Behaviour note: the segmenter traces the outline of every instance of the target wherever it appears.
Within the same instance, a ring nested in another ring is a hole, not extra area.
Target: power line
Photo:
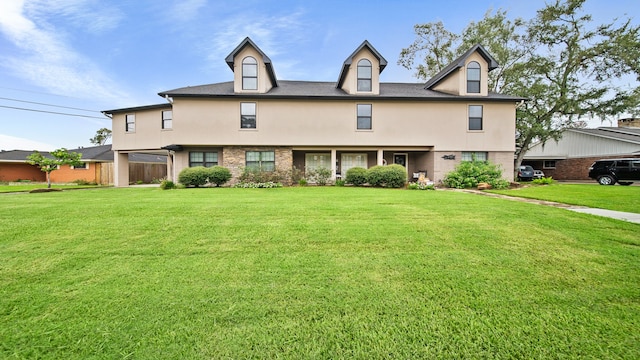
[[[37,112],[53,114],[69,116],[81,117],[86,118],[91,118],[105,120],[110,119],[107,117],[101,117],[93,116],[78,114],[65,113],[48,111],[42,110],[33,109],[25,108],[15,107],[0,105],[0,107],[18,110]]]
[[[100,111],[86,109],[71,107],[56,105],[44,103],[30,101],[15,99],[10,98],[0,97],[0,99],[24,103],[34,104],[47,106],[61,108],[76,110],[90,112],[100,113]]]

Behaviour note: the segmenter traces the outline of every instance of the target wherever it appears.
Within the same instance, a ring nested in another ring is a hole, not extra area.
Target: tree
[[[640,80],[640,27],[632,25],[629,20],[594,25],[591,16],[584,14],[582,7],[586,0],[557,0],[537,12],[536,18],[526,21],[521,19],[509,20],[506,11],[487,12],[481,21],[469,23],[460,36],[447,31],[441,23],[416,25],[417,40],[407,48],[402,50],[398,63],[410,69],[416,56],[423,55],[428,68],[417,66],[417,76],[422,79],[432,76],[459,55],[477,43],[482,43],[502,66],[490,73],[489,81],[490,90],[528,98],[526,102],[517,108],[516,119],[516,170],[520,164],[525,154],[536,143],[559,139],[565,129],[580,126],[586,118],[598,117],[602,119],[628,112],[637,112],[640,102],[640,92],[636,83]],[[621,85],[619,80],[630,75],[634,76],[635,86]]]
[[[102,128],[97,131],[95,136],[88,140],[93,144],[98,146],[100,145],[104,145],[112,136],[112,131],[106,128]]]
[[[68,165],[77,166],[83,163],[79,160],[81,159],[82,154],[68,151],[68,149],[62,148],[50,152],[52,157],[45,157],[37,151],[27,157],[27,163],[38,166],[40,170],[46,173],[48,188],[51,188],[50,173],[58,169],[59,166],[64,165]]]

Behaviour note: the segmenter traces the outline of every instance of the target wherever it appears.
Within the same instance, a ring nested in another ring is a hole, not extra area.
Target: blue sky
[[[390,62],[380,77],[384,82],[416,82],[412,72],[396,64],[400,51],[414,41],[413,25],[441,20],[451,30],[460,31],[471,21],[480,20],[488,9],[504,9],[513,17],[533,18],[536,10],[544,6],[544,0],[477,0],[473,1],[383,0],[356,1],[339,0],[263,0],[224,1],[202,0],[55,0],[1,0],[0,5],[0,150],[51,150],[62,147],[71,148],[91,145],[89,141],[101,127],[111,128],[111,121],[101,115],[101,110],[160,103],[164,101],[156,93],[184,86],[230,81],[233,74],[223,59],[248,35],[272,59],[278,79],[290,80],[336,81],[343,61],[366,39]],[[640,3],[636,0],[589,0],[585,8],[596,20],[607,21],[617,17],[632,17],[634,23],[640,22]]]

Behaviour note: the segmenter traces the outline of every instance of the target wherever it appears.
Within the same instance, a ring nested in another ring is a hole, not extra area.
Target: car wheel
[[[601,185],[614,185],[615,183],[615,179],[611,176],[607,175],[603,175],[598,178],[598,183]]]
[[[620,185],[627,186],[632,184],[634,182],[618,182]]]

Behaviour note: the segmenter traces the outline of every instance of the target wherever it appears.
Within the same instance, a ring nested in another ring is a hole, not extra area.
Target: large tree
[[[68,165],[77,166],[81,164],[81,153],[71,152],[64,148],[61,148],[50,152],[51,158],[43,155],[37,151],[31,154],[27,158],[27,163],[40,167],[40,170],[46,173],[47,183],[47,188],[51,188],[51,184],[50,173],[58,169],[62,165]]]
[[[470,23],[460,35],[448,31],[441,22],[418,25],[414,27],[417,37],[415,42],[401,52],[398,63],[412,70],[417,56],[423,56],[423,64],[415,66],[417,78],[426,79],[439,71],[457,56],[476,43],[482,43],[502,66],[490,73],[489,84],[490,90],[523,97],[529,99],[517,109],[516,122],[517,168],[526,152],[536,143],[559,139],[565,129],[584,125],[583,120],[594,117],[603,119],[629,112],[637,113],[640,100],[638,85],[640,78],[640,27],[632,25],[629,19],[621,20],[616,19],[604,24],[595,24],[590,15],[584,13],[583,6],[586,0],[558,0],[538,11],[536,17],[527,21],[520,19],[509,20],[506,11],[487,12],[482,20]]]
[[[102,128],[97,131],[95,136],[89,140],[92,144],[97,145],[105,145],[108,140],[112,137],[112,131],[106,128]]]

